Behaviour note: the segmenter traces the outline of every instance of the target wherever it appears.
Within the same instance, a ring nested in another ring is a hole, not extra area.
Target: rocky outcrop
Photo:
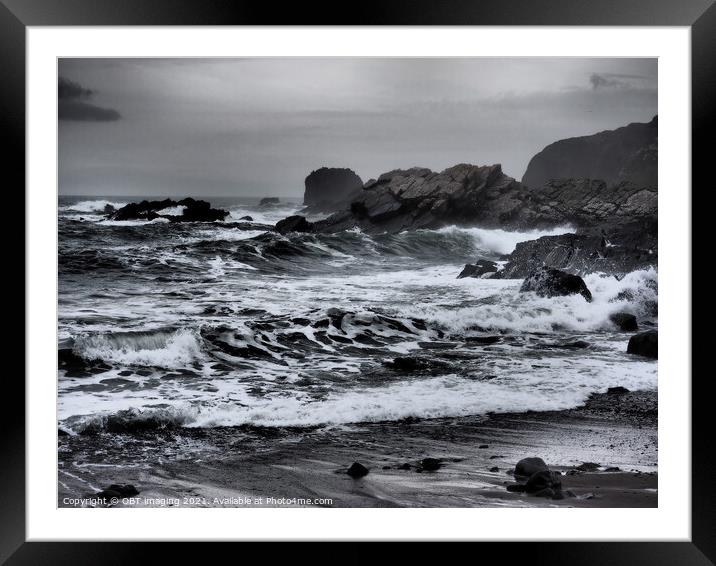
[[[219,209],[212,209],[210,203],[202,200],[196,200],[192,198],[186,198],[178,201],[167,199],[160,201],[142,201],[138,203],[130,203],[108,215],[108,219],[121,221],[132,220],[152,220],[160,218],[164,218],[172,222],[210,222],[224,220],[230,212]],[[179,215],[175,212],[178,207],[184,208]],[[170,209],[172,212],[162,212]]]
[[[592,299],[592,296],[584,281],[581,277],[574,275],[552,268],[540,267],[528,275],[520,288],[520,292],[533,292],[540,296],[544,297],[565,296],[577,294],[581,295],[590,303]]]
[[[615,226],[620,224],[657,218],[658,195],[656,186],[645,186],[626,181],[610,186],[605,181],[585,178],[550,180],[544,185],[531,191],[531,198],[525,213],[526,219],[532,218],[534,224],[572,225],[581,227],[596,226]]]
[[[658,356],[658,332],[655,330],[650,330],[636,334],[630,338],[627,349],[627,353],[634,354],[656,359]]]
[[[633,123],[615,130],[608,130],[591,135],[560,140],[549,145],[532,158],[522,179],[523,183],[531,188],[538,188],[555,179],[574,178],[586,178],[603,180],[607,185],[613,185],[628,181],[640,186],[657,186],[657,150],[658,120],[655,116],[649,123]]]
[[[323,167],[308,174],[305,180],[304,205],[315,211],[333,211],[350,206],[351,201],[359,197],[363,187],[363,183],[360,177],[351,169],[343,168],[329,168]]]
[[[259,205],[260,206],[264,206],[278,204],[280,203],[280,199],[277,197],[265,197],[260,200]]]
[[[532,218],[522,214],[529,208],[524,205],[530,199],[526,189],[518,182],[503,173],[500,165],[482,166],[459,164],[438,173],[422,168],[396,170],[383,174],[375,181],[366,184],[358,197],[353,200],[348,208],[316,223],[316,229],[321,232],[336,232],[357,227],[368,233],[389,232],[393,233],[405,230],[438,228],[452,224],[463,225],[478,225],[486,227],[528,226]]]
[[[310,233],[315,231],[315,224],[306,220],[305,216],[295,215],[286,218],[278,222],[275,226],[275,230],[282,234],[286,234],[292,232],[306,232]]]
[[[577,232],[554,236],[546,236],[533,240],[518,243],[504,267],[497,275],[503,279],[522,278],[543,265],[578,275],[583,275],[594,272],[601,272],[619,275],[658,264],[658,255],[656,218],[609,228],[586,228],[577,230]]]
[[[462,271],[457,277],[457,279],[466,278],[477,278],[490,277],[498,271],[498,264],[489,260],[479,260],[474,264],[466,264]]]

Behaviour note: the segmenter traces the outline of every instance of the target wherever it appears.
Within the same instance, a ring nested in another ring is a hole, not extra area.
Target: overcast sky
[[[302,196],[306,174],[322,166],[351,168],[365,181],[391,169],[420,166],[439,171],[457,163],[488,164],[501,163],[506,173],[520,180],[531,157],[552,141],[650,120],[657,112],[657,59],[511,58],[410,59],[378,58],[254,58],[236,59],[62,59],[59,64],[59,191],[64,195],[199,196]]]

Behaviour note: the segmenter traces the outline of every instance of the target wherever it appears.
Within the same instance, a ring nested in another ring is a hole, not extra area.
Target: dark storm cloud
[[[94,122],[119,120],[121,116],[116,110],[109,108],[104,108],[85,101],[90,98],[96,93],[91,89],[85,88],[78,83],[70,80],[63,77],[59,77],[58,84],[58,119],[70,121],[90,121]]]
[[[109,128],[93,128],[65,119],[59,127],[59,178],[61,194],[155,196],[302,196],[306,174],[323,166],[350,167],[366,180],[393,169],[420,166],[439,171],[457,163],[502,164],[505,173],[520,179],[531,157],[555,140],[616,128],[631,122],[647,122],[657,113],[657,59],[505,58],[283,58],[239,59],[61,59],[60,75],[80,85],[79,95],[91,88],[90,101],[100,107],[121,109],[122,117]],[[87,103],[87,99],[78,96],[66,100]]]

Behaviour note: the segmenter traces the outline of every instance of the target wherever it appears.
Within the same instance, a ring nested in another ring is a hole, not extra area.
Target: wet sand
[[[605,507],[656,507],[658,503],[657,452],[657,392],[638,392],[615,395],[593,395],[584,407],[562,411],[361,424],[327,429],[260,429],[256,428],[180,429],[133,434],[60,437],[59,507],[93,504],[68,502],[68,498],[84,498],[112,484],[133,484],[141,493],[133,500],[119,501],[116,506],[187,506],[270,507],[303,506],[340,507],[502,507],[506,506]],[[554,470],[562,472],[562,487],[577,496],[556,501],[507,491],[505,486],[515,481],[510,472],[521,458],[539,456]],[[344,472],[355,461],[370,469],[367,476],[355,480]],[[442,459],[438,471],[418,471],[423,458]],[[598,470],[580,471],[574,468],[585,462],[600,464]]]

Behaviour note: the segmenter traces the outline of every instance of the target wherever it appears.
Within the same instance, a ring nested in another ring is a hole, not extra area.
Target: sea
[[[333,234],[278,234],[267,227],[303,208],[299,199],[283,199],[277,204],[260,206],[258,198],[199,197],[231,212],[223,223],[170,223],[164,220],[118,222],[105,219],[104,210],[142,199],[60,196],[58,206],[58,350],[69,350],[95,368],[83,374],[57,370],[57,426],[66,434],[102,433],[119,434],[139,428],[206,429],[217,427],[333,427],[362,423],[568,409],[582,405],[591,394],[619,386],[634,390],[657,389],[657,363],[625,353],[630,334],[618,330],[609,318],[616,311],[635,313],[642,328],[657,327],[657,273],[654,269],[635,271],[620,278],[593,273],[584,277],[594,301],[577,296],[546,298],[519,291],[522,280],[456,278],[465,264],[484,258],[502,263],[518,242],[572,230],[567,226],[546,231],[517,232],[457,227],[373,235],[354,230]]]

